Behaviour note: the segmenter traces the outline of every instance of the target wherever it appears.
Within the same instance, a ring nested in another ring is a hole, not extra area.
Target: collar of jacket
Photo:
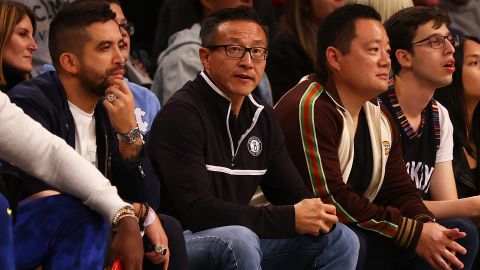
[[[45,95],[52,103],[55,107],[59,109],[65,122],[65,129],[66,133],[64,139],[71,147],[75,148],[75,122],[69,106],[65,90],[60,80],[56,71],[49,71],[40,75],[35,78]],[[108,115],[101,103],[102,99],[99,99],[94,111],[96,129],[98,168],[107,178],[111,175],[109,165],[109,158],[111,150],[109,151],[108,142],[113,141],[114,136],[108,132],[110,125]],[[54,84],[52,88],[52,80]]]
[[[342,102],[339,96],[338,91],[335,84],[333,80],[332,80],[330,76],[329,78],[323,87],[323,91],[325,91],[332,101],[341,109],[346,111],[346,108],[344,107]],[[313,73],[307,76],[306,79],[311,81],[314,82],[318,82],[316,74]],[[368,101],[366,102],[370,102],[374,105],[379,105],[379,101],[377,97],[375,97]]]
[[[245,97],[242,105],[240,111],[239,116],[237,116],[240,121],[251,121],[250,125],[240,137],[238,141],[236,149],[234,148],[233,138],[231,134],[229,123],[229,119],[231,111],[231,102],[230,98],[225,95],[211,80],[206,73],[207,72],[201,71],[200,75],[203,79],[210,87],[206,87],[207,95],[213,95],[213,100],[218,100],[218,104],[220,104],[223,114],[225,114],[224,110],[226,109],[226,116],[225,121],[229,137],[232,156],[232,164],[241,144],[244,139],[250,132],[255,126],[261,113],[264,108],[264,106],[258,103],[251,94]],[[253,115],[245,113],[243,113],[247,111],[252,108]],[[244,116],[249,118],[244,120]]]

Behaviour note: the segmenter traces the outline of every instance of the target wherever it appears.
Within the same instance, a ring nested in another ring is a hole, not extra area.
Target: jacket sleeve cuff
[[[421,233],[423,229],[423,223],[416,220],[403,217],[397,234],[395,238],[395,244],[407,249],[412,250],[415,248],[420,238]]]
[[[423,214],[419,214],[421,215],[414,216],[413,219],[424,223],[429,222],[436,222],[435,218],[432,216],[427,215]]]

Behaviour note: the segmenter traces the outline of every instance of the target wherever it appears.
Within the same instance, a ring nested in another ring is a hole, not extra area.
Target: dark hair
[[[57,67],[58,71],[59,58],[62,53],[74,51],[80,52],[84,43],[89,39],[88,33],[84,29],[94,23],[101,22],[105,22],[115,19],[115,14],[110,8],[109,3],[102,1],[79,1],[68,4],[56,14],[50,25],[49,34],[49,50],[52,60],[53,65]]]
[[[444,13],[436,8],[424,6],[418,6],[414,7],[406,8],[396,13],[385,22],[385,27],[390,41],[392,69],[395,74],[398,75],[401,68],[396,57],[395,52],[399,49],[407,50],[407,51],[412,52],[412,43],[418,27],[433,20],[435,29],[439,28],[444,24],[448,27],[450,23],[448,16]]]
[[[478,160],[478,156],[480,149],[480,106],[477,106],[474,112],[471,122],[468,118],[464,92],[463,78],[464,50],[465,41],[470,40],[480,44],[480,40],[477,38],[469,36],[461,37],[461,41],[454,54],[455,62],[455,71],[453,75],[452,83],[450,85],[440,88],[435,92],[434,97],[443,105],[447,108],[451,120],[454,128],[453,136],[454,138],[455,147],[464,147],[470,155],[475,156]],[[469,141],[473,139],[476,149],[472,149]],[[473,154],[477,152],[477,156]],[[470,138],[466,135],[469,134]]]
[[[317,55],[318,59],[317,74],[318,78],[321,83],[324,83],[328,80],[329,72],[325,53],[327,48],[331,46],[337,48],[344,54],[349,53],[351,41],[355,38],[356,33],[355,24],[356,20],[361,19],[371,19],[381,22],[381,17],[377,11],[371,7],[359,4],[350,4],[337,9],[326,18],[321,26],[317,36]]]
[[[200,33],[200,37],[202,42],[202,46],[207,46],[212,45],[213,40],[215,40],[217,33],[217,29],[219,25],[225,22],[230,21],[249,21],[257,23],[264,31],[268,42],[268,31],[266,27],[262,24],[258,16],[255,11],[251,8],[244,6],[239,6],[241,7],[223,9],[212,14],[203,20],[201,27]]]

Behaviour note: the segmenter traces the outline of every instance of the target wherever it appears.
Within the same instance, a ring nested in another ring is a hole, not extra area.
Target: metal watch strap
[[[139,126],[132,128],[128,133],[122,134],[117,134],[118,139],[125,142],[129,144],[132,144],[143,137],[138,127]]]

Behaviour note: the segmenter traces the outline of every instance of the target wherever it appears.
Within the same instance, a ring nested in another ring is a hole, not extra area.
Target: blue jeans
[[[200,269],[204,270],[211,269],[239,269],[243,270],[270,269],[340,269],[344,270],[355,269],[358,256],[359,246],[358,238],[349,228],[342,224],[338,224],[330,233],[317,236],[303,236],[299,235],[293,238],[279,239],[259,239],[255,233],[246,227],[238,226],[227,226],[210,229],[193,233],[189,231],[184,232],[190,269]]]
[[[32,269],[42,264],[44,270],[53,269],[81,269],[104,270],[105,256],[107,249],[107,238],[109,230],[108,224],[101,216],[82,204],[81,200],[62,194],[31,200],[23,201],[18,205],[16,219],[13,225],[16,269]]]
[[[479,269],[474,267],[474,262],[478,252],[479,248],[479,237],[478,232],[476,226],[470,219],[464,218],[449,218],[445,219],[441,219],[436,222],[447,228],[457,228],[461,231],[467,233],[467,237],[455,240],[466,249],[467,249],[467,253],[465,255],[455,254],[464,265],[464,270],[475,269]]]

